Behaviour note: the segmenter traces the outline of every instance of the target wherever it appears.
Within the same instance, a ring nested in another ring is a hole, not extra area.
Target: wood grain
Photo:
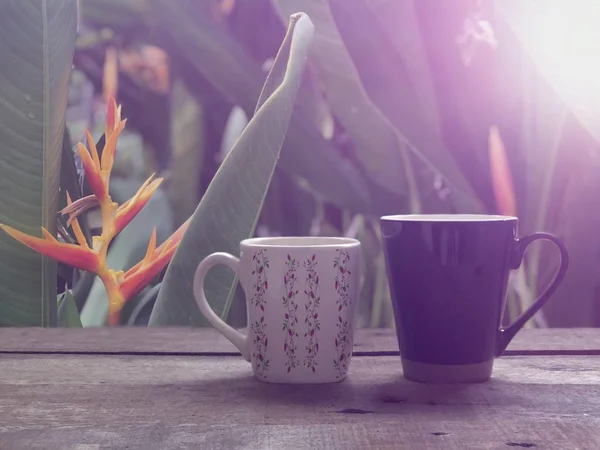
[[[184,328],[148,328],[142,327],[102,328],[69,329],[15,328],[0,328],[0,353],[57,353],[140,354],[218,355],[239,355],[235,347],[214,329]],[[583,328],[581,329],[525,329],[518,333],[507,350],[506,355],[583,354],[593,354],[600,355],[600,329]],[[398,355],[398,346],[394,329],[359,329],[356,333],[354,349],[354,355]]]
[[[0,356],[0,449],[86,449],[90,448],[133,449],[323,449],[458,449],[505,448],[600,449],[600,358],[592,356],[523,356],[498,358],[492,379],[484,384],[433,386],[410,382],[402,378],[399,358],[391,356],[353,358],[348,379],[338,384],[302,386],[264,384],[252,378],[249,364],[240,358],[224,357],[89,355],[4,355]]]

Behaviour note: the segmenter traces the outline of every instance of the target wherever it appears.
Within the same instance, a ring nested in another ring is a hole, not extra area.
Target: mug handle
[[[211,268],[219,264],[225,265],[234,271],[235,275],[239,277],[239,258],[227,253],[219,252],[209,255],[200,262],[195,272],[193,283],[193,293],[200,310],[207,319],[214,327],[218,331],[222,334],[239,350],[246,361],[250,361],[250,341],[248,336],[236,330],[223,321],[211,308],[206,298],[204,290],[204,282],[206,275]]]
[[[555,292],[565,276],[569,265],[569,258],[567,250],[561,240],[551,234],[538,232],[530,234],[514,241],[515,247],[512,251],[510,263],[512,269],[517,269],[521,265],[526,248],[532,243],[537,240],[546,240],[550,241],[556,245],[560,252],[560,266],[550,284],[546,289],[526,311],[509,326],[498,330],[496,342],[496,357],[501,356],[510,342],[527,321],[530,320]]]

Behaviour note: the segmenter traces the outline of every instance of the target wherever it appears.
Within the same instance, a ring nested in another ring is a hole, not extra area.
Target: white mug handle
[[[193,293],[200,310],[209,322],[232,343],[236,346],[246,361],[250,361],[249,337],[236,330],[224,322],[211,308],[206,298],[204,290],[204,282],[206,275],[211,268],[219,264],[223,264],[232,269],[238,278],[239,258],[227,253],[219,252],[209,255],[200,262],[195,272],[193,284]]]

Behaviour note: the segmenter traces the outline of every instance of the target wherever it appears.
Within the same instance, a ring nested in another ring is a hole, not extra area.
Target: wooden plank
[[[357,357],[352,360],[349,379],[330,385],[278,385],[261,383],[252,377],[249,364],[239,358],[218,357],[50,355],[5,355],[0,356],[0,449],[128,448],[133,449],[196,448],[225,449],[389,449],[408,448],[415,449],[524,448],[589,449],[600,448],[600,358],[587,356],[535,357],[504,357],[497,360],[493,379],[487,383],[467,385],[423,385],[402,379],[399,357]]]
[[[213,328],[151,328],[139,327],[99,328],[79,329],[5,328],[0,328],[0,353],[13,353],[17,352],[44,353],[152,354],[207,355],[239,355],[234,346]],[[584,328],[580,329],[525,329],[518,334],[508,348],[506,355],[535,354],[600,354],[600,329]],[[356,333],[354,351],[356,355],[398,355],[398,346],[394,329],[359,329]]]

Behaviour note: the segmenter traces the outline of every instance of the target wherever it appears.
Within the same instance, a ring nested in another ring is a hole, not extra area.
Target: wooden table
[[[600,329],[522,330],[503,357],[496,361],[493,378],[487,383],[468,385],[426,385],[403,380],[395,337],[392,330],[358,330],[349,379],[334,385],[293,386],[264,384],[251,377],[251,368],[215,330],[126,328],[100,329],[0,329],[0,449],[228,449],[430,449],[502,449],[515,448],[600,449]]]

